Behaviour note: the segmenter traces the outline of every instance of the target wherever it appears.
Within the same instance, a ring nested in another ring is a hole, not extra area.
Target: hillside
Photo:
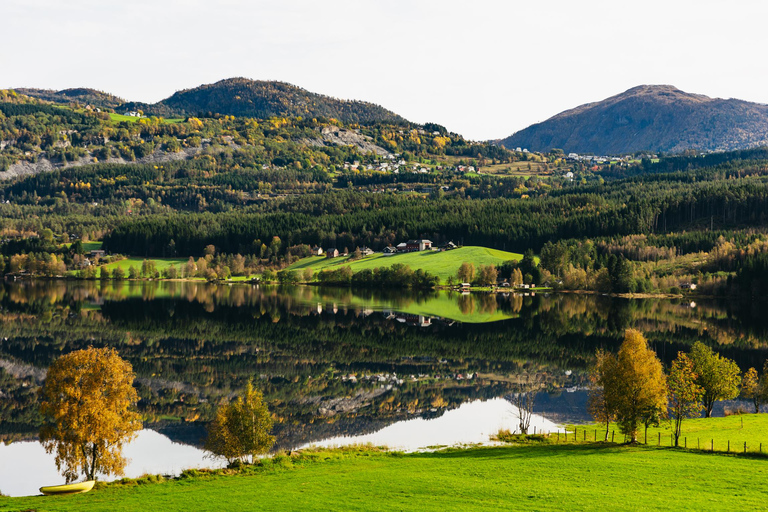
[[[202,85],[198,87],[177,92],[170,97],[155,104],[126,103],[120,109],[131,110],[142,110],[146,113],[167,116],[180,116],[213,113],[243,117],[267,118],[274,116],[335,118],[344,122],[363,123],[382,121],[399,123],[406,121],[396,114],[377,105],[361,101],[342,100],[314,93],[288,83],[273,81],[259,81],[242,78],[230,78],[211,84]]]
[[[768,106],[735,99],[722,99],[687,93],[669,85],[642,85],[602,101],[583,105],[561,113],[541,123],[535,124],[500,141],[507,148],[519,147],[539,151],[559,148],[566,152],[589,153],[604,155],[622,154],[646,150],[650,151],[679,152],[689,149],[708,151],[742,149],[768,144]]]
[[[522,259],[523,255],[484,247],[468,246],[449,251],[441,252],[427,251],[397,254],[386,256],[381,253],[376,253],[370,256],[350,262],[348,257],[341,257],[330,259],[323,256],[315,256],[303,259],[290,266],[289,270],[302,270],[310,267],[314,272],[326,270],[334,270],[344,266],[350,266],[354,272],[366,269],[372,269],[378,267],[388,267],[398,263],[409,266],[414,270],[421,269],[437,276],[444,282],[451,277],[455,277],[458,270],[463,262],[472,262],[476,268],[482,265],[499,265],[507,261],[513,260],[518,261]]]
[[[17,92],[24,95],[56,103],[67,104],[74,102],[84,104],[89,104],[96,107],[109,108],[116,108],[124,104],[125,100],[108,93],[89,88],[75,88],[56,91],[52,90],[19,88]]]

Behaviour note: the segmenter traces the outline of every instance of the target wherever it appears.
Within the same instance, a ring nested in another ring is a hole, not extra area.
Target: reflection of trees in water
[[[474,313],[475,307],[475,302],[473,298],[470,294],[462,294],[458,299],[458,304],[460,312],[464,315],[469,315]]]
[[[508,379],[535,364],[562,385],[579,383],[598,346],[615,351],[626,327],[641,327],[660,357],[667,360],[699,339],[713,345],[723,342],[717,349],[744,367],[761,365],[766,353],[766,321],[761,312],[708,300],[693,307],[683,301],[629,300],[591,295],[563,294],[524,296],[509,294],[404,293],[391,290],[353,290],[348,288],[227,286],[177,282],[50,282],[9,283],[0,288],[0,338],[10,338],[0,345],[0,357],[44,368],[59,354],[89,346],[115,346],[146,382],[176,382],[198,390],[201,398],[217,399],[237,391],[249,376],[264,375],[265,395],[278,406],[280,416],[308,421],[317,416],[317,406],[305,401],[310,397],[347,397],[374,384],[360,381],[363,375],[395,372],[400,376],[424,374],[434,381],[399,385],[395,399],[379,411],[377,398],[370,409],[348,413],[393,418],[415,408],[451,407],[493,388],[488,380],[460,381],[455,376],[472,372]],[[427,304],[436,298],[454,300],[462,314],[502,312],[517,318],[484,324],[433,322],[430,327],[415,327],[392,321],[370,310],[395,305]],[[146,391],[146,409],[154,416],[206,417],[205,409],[187,394],[161,394],[162,384]],[[341,381],[341,375],[357,375],[357,385]],[[467,391],[452,396],[450,389],[458,385]],[[575,372],[568,380],[563,377],[565,368]]]

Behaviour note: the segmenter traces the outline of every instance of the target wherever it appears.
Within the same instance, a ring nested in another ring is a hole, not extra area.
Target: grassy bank
[[[444,282],[451,277],[455,278],[458,270],[463,262],[472,262],[477,269],[482,265],[500,265],[507,261],[520,261],[524,255],[478,246],[468,246],[444,252],[426,251],[397,254],[387,256],[379,253],[351,262],[348,256],[329,259],[324,256],[315,256],[299,260],[290,266],[289,270],[303,270],[310,267],[315,273],[324,270],[335,270],[347,265],[355,272],[366,269],[372,269],[378,267],[389,267],[397,263],[409,266],[414,270],[421,269],[437,276]]]
[[[543,444],[492,448],[477,448],[436,453],[390,454],[366,450],[319,452],[280,457],[266,466],[231,475],[209,475],[190,472],[189,477],[160,483],[138,482],[111,485],[84,495],[57,497],[0,498],[0,510],[79,511],[102,510],[120,511],[149,510],[179,511],[194,510],[504,510],[518,507],[525,510],[610,510],[757,509],[764,507],[763,486],[749,484],[764,481],[768,476],[768,461],[754,458],[692,453],[670,449],[594,444]]]

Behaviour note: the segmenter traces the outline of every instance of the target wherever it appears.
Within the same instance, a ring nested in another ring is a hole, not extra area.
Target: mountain
[[[380,106],[367,102],[342,100],[314,93],[288,83],[272,81],[257,81],[244,78],[230,78],[213,83],[177,92],[170,97],[155,104],[128,103],[120,107],[129,110],[141,110],[148,114],[167,116],[180,116],[213,113],[243,117],[265,118],[273,116],[291,116],[335,118],[343,122],[364,123],[379,121],[392,122],[405,122],[402,117]]]
[[[768,106],[735,99],[722,99],[687,93],[669,85],[642,85],[602,101],[583,105],[563,112],[547,120],[524,129],[498,142],[509,149],[519,147],[537,151],[559,148],[566,152],[591,153],[602,155],[622,154],[646,150],[650,151],[679,152],[689,149],[708,151],[744,149],[768,144]]]
[[[111,94],[89,88],[75,88],[62,90],[58,91],[42,89],[36,89],[21,88],[15,89],[18,93],[44,100],[59,103],[68,104],[72,102],[76,102],[104,108],[116,108],[125,103],[125,100]]]

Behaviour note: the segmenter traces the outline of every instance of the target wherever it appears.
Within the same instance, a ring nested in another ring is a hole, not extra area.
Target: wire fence
[[[639,444],[662,447],[675,447],[683,449],[711,452],[768,456],[768,443],[764,448],[762,442],[734,441],[726,439],[695,436],[680,436],[676,447],[673,433],[653,432],[649,434],[641,432],[637,440]],[[557,443],[585,443],[606,442],[616,444],[627,443],[631,440],[630,437],[614,429],[609,430],[607,436],[605,429],[575,426],[572,430],[560,429],[554,432],[533,427],[533,435],[542,435]]]

